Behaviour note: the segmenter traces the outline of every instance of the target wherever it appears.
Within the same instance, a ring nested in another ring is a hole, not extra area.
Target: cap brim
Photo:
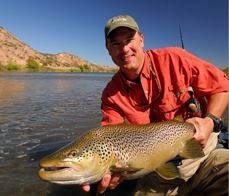
[[[115,25],[111,28],[109,30],[106,34],[106,38],[108,38],[112,31],[120,27],[126,27],[132,29],[136,31],[140,31],[139,30],[136,26],[126,25],[122,25],[118,24],[120,25]]]

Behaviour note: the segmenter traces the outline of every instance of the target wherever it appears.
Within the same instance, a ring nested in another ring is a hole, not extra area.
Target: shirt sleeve
[[[217,67],[214,65],[208,62],[193,55],[182,49],[180,49],[180,55],[181,55],[186,59],[183,59],[187,62],[185,64],[189,66],[189,70],[191,71],[191,85],[194,89],[195,93],[199,96],[206,96],[221,92],[228,92],[229,90],[229,80],[227,75]]]
[[[115,104],[113,103],[112,102],[106,92],[106,88],[104,92],[103,92],[101,100],[102,100],[101,109],[102,115],[101,126],[103,126],[111,124],[119,124],[124,122],[124,120],[123,116]]]

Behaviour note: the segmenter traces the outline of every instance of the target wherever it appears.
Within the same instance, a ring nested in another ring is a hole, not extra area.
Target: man
[[[220,118],[227,106],[229,101],[229,81],[225,74],[214,66],[180,48],[168,48],[144,51],[144,38],[135,20],[131,17],[127,15],[121,15],[111,18],[107,23],[105,29],[106,48],[115,64],[119,67],[119,71],[115,74],[104,90],[102,96],[102,112],[103,116],[101,125],[125,123],[142,124],[173,119],[176,115],[181,115],[187,122],[191,123],[195,126],[196,130],[194,137],[203,147],[206,156],[197,160],[183,160],[179,168],[183,181],[175,184],[171,182],[165,182],[153,174],[148,176],[140,181],[136,195],[141,195],[158,193],[165,194],[193,194],[198,191],[205,194],[212,193],[216,193],[218,195],[227,193],[227,167],[229,156],[229,151],[225,149],[219,149],[215,150],[217,143],[217,135],[220,130],[221,122]],[[114,188],[119,184],[122,178],[119,174],[106,174],[99,184],[98,189],[99,192],[104,192],[107,187]],[[202,108],[200,116],[194,116],[190,107],[190,101],[198,100]],[[89,191],[90,185],[82,185],[84,191]],[[147,186],[152,186],[145,192]],[[160,182],[165,185],[160,186]]]

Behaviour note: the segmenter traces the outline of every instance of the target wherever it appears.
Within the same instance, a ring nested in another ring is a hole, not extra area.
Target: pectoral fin
[[[179,171],[177,167],[172,163],[169,162],[160,167],[155,170],[159,176],[167,180],[170,180],[180,177]]]
[[[196,158],[203,157],[204,155],[204,153],[200,144],[193,138],[189,140],[188,140],[185,145],[181,152],[180,151],[179,155],[185,158]]]

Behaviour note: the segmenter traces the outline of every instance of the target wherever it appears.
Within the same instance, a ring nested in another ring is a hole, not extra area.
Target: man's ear
[[[107,50],[110,56],[110,53],[107,41],[106,39],[105,43],[106,41],[105,45]]]
[[[140,37],[141,35],[141,47],[144,48],[144,36],[141,32]]]

